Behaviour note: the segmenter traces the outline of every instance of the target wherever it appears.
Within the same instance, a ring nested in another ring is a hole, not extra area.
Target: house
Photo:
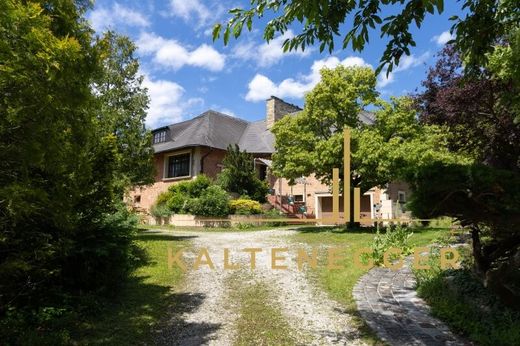
[[[321,184],[313,175],[299,179],[291,187],[287,179],[270,174],[271,156],[274,152],[274,135],[269,131],[275,122],[285,116],[299,112],[302,109],[273,96],[266,101],[266,116],[263,120],[251,122],[211,110],[207,111],[192,119],[153,130],[154,163],[156,170],[155,183],[149,186],[136,187],[129,195],[130,204],[137,210],[148,212],[154,203],[159,194],[167,190],[169,186],[183,180],[192,179],[200,173],[215,178],[222,168],[222,162],[229,144],[238,144],[241,150],[245,150],[253,155],[256,169],[260,178],[268,181],[270,188],[269,202],[276,208],[294,217],[317,218],[326,218],[332,214],[332,195],[328,186]],[[361,197],[361,211],[362,217],[394,218],[400,211],[409,191],[405,183],[393,183],[383,189],[372,188]],[[360,120],[366,123],[373,123],[372,114],[364,112],[360,114]],[[342,199],[340,199],[340,213],[343,209]]]

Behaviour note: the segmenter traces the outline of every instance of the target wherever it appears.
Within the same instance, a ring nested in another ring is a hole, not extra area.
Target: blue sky
[[[285,37],[277,37],[268,45],[262,39],[262,23],[269,18],[257,23],[252,33],[245,31],[238,40],[231,40],[228,46],[212,41],[211,32],[213,24],[226,19],[228,9],[242,5],[247,6],[249,2],[230,1],[179,0],[157,1],[148,0],[128,1],[98,0],[87,16],[95,30],[100,33],[109,28],[129,36],[137,44],[141,67],[151,99],[146,125],[152,128],[185,120],[211,109],[252,121],[262,119],[265,115],[265,99],[273,95],[303,107],[304,96],[319,80],[319,69],[324,66],[333,67],[339,64],[377,66],[387,41],[372,34],[370,43],[362,53],[354,52],[350,49],[319,53],[317,48],[283,54],[281,48],[284,38],[290,36],[292,32],[285,33]],[[382,97],[397,96],[409,93],[419,88],[429,66],[435,61],[435,55],[450,38],[449,31],[451,24],[448,18],[455,14],[460,14],[459,3],[455,1],[445,1],[445,10],[442,15],[428,16],[420,30],[414,27],[413,31],[417,46],[412,49],[412,55],[402,59],[400,65],[388,79],[382,74],[379,78],[377,87]],[[400,8],[392,7],[384,9],[383,16],[396,13]]]

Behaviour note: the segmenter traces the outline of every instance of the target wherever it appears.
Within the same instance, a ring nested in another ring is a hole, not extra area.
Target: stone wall
[[[176,214],[166,218],[157,218],[150,216],[145,219],[146,223],[152,225],[169,225],[179,227],[225,227],[236,226],[239,224],[250,224],[256,226],[264,225],[267,223],[260,220],[265,219],[269,219],[269,217],[262,215],[251,215],[247,216],[243,215],[231,215],[222,218],[214,217],[204,217],[186,214]],[[295,223],[294,220],[288,220],[286,218],[287,224]],[[283,222],[284,218],[279,221]]]

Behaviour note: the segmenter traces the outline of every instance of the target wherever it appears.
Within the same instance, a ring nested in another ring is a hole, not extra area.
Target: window
[[[158,131],[153,134],[153,144],[164,142],[166,141],[166,130],[160,130],[162,131]]]
[[[265,165],[261,165],[259,166],[258,175],[259,179],[263,181],[266,180],[267,176],[267,166]]]
[[[398,191],[398,202],[401,203],[405,203],[406,201],[406,195],[404,191]]]
[[[294,201],[297,202],[304,202],[304,195],[294,195]]]
[[[166,178],[173,178],[190,176],[190,165],[191,157],[190,153],[183,154],[177,155],[167,157]]]

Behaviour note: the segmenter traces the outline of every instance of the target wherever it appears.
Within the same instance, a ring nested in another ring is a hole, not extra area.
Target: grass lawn
[[[371,331],[365,324],[358,315],[355,302],[352,296],[352,290],[357,281],[367,270],[356,267],[353,262],[353,255],[357,249],[364,247],[368,247],[375,235],[374,229],[364,228],[357,230],[346,230],[342,228],[326,227],[307,227],[300,228],[298,233],[291,239],[296,242],[306,243],[312,246],[325,246],[346,247],[344,254],[344,260],[338,263],[343,267],[342,269],[328,270],[325,265],[318,266],[317,270],[311,270],[310,274],[330,295],[334,299],[342,303],[351,314],[355,316],[354,323],[361,331],[366,342],[373,345],[381,345],[383,344]],[[449,231],[447,229],[421,228],[413,229],[414,234],[410,240],[413,246],[423,246],[431,243],[445,232]]]
[[[175,304],[174,292],[170,289],[181,283],[182,279],[182,272],[178,267],[168,268],[167,261],[168,246],[175,250],[189,245],[188,239],[179,236],[159,234],[147,234],[143,232],[139,232],[135,240],[148,254],[147,263],[138,269],[123,289],[120,295],[113,301],[101,307],[95,317],[83,320],[76,330],[76,334],[71,336],[81,345],[119,345],[142,344],[149,341],[151,329],[164,317],[169,307]]]
[[[286,320],[278,306],[273,304],[274,298],[266,285],[258,282],[249,284],[243,288],[243,278],[239,277],[232,277],[228,283],[232,289],[232,298],[238,302],[239,306],[239,317],[236,322],[236,334],[233,344],[236,346],[261,345],[294,345],[298,344],[296,334],[294,330]]]

